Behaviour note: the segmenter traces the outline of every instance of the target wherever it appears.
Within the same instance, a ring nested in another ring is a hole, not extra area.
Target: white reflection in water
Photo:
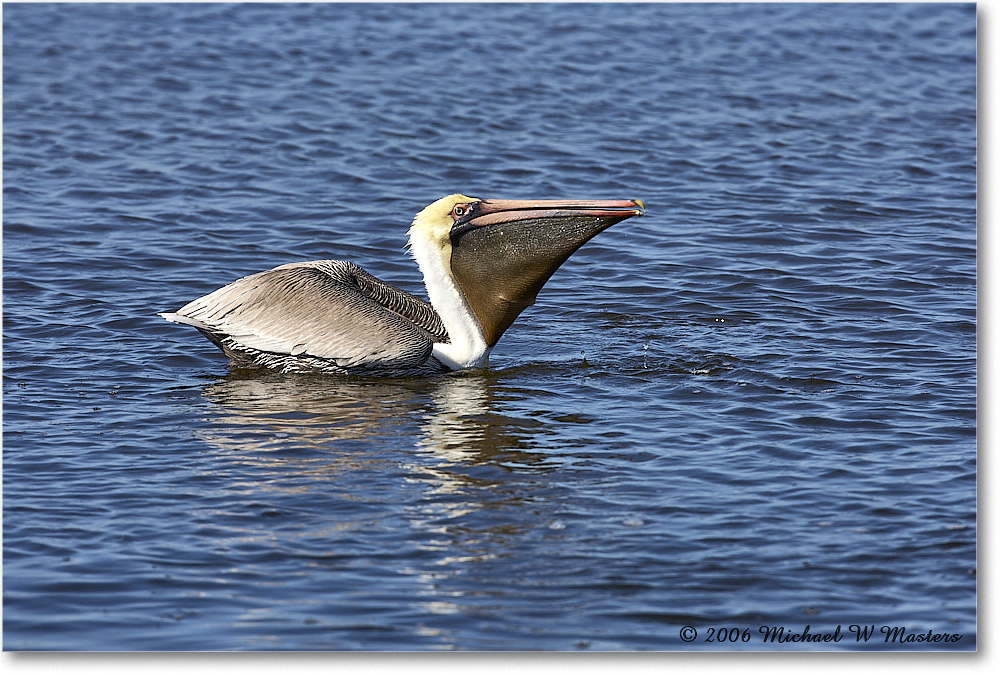
[[[419,380],[340,380],[319,376],[266,376],[250,377],[234,374],[205,386],[203,395],[214,404],[210,410],[212,425],[201,432],[201,437],[213,447],[248,458],[274,452],[286,458],[303,456],[303,450],[319,451],[305,454],[314,460],[337,462],[366,457],[409,448],[440,461],[442,465],[488,463],[495,460],[507,465],[537,466],[545,463],[545,456],[524,451],[531,446],[530,437],[543,432],[543,425],[535,420],[502,415],[494,410],[495,382],[488,374],[466,374]],[[342,452],[349,442],[350,453]]]

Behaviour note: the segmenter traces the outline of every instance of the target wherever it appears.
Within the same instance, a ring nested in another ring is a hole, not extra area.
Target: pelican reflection
[[[244,544],[276,549],[316,575],[317,585],[338,582],[345,559],[363,561],[373,551],[382,551],[381,564],[390,565],[397,579],[411,579],[410,597],[418,598],[425,617],[462,612],[469,583],[476,587],[483,562],[516,554],[528,534],[547,530],[560,506],[553,494],[561,494],[555,469],[562,466],[557,458],[532,449],[551,445],[551,430],[541,421],[504,414],[519,393],[500,384],[496,373],[477,371],[417,380],[345,380],[321,376],[241,374],[235,371],[203,388],[210,419],[202,434],[217,456],[211,469],[229,477],[231,493],[251,503],[272,505],[275,512],[289,513],[292,523],[280,518],[253,519],[240,534]],[[447,630],[440,635],[443,646],[450,644]]]
[[[320,376],[247,374],[237,371],[204,387],[204,395],[210,402],[211,425],[200,434],[207,443],[247,460],[268,461],[281,458],[284,471],[293,471],[296,463],[312,471],[323,465],[334,473],[340,464],[356,466],[358,462],[400,462],[399,450],[416,462],[423,471],[461,466],[488,465],[515,467],[519,470],[544,470],[551,467],[547,456],[532,451],[535,436],[544,432],[544,425],[536,420],[509,416],[495,411],[496,378],[488,373],[463,373],[435,378],[405,380],[391,379],[344,380]]]

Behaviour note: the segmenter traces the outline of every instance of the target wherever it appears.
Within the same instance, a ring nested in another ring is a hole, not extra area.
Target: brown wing
[[[345,368],[410,368],[426,361],[430,356],[434,342],[447,342],[447,332],[430,304],[370,275],[355,264],[343,261],[323,260],[285,265],[240,279],[186,305],[174,314],[163,315],[169,320],[190,325],[218,336],[226,336],[249,349],[272,353],[328,359]]]

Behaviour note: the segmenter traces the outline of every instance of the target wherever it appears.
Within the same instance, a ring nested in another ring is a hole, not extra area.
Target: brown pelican
[[[410,250],[422,273],[430,303],[370,275],[352,262],[331,260],[290,263],[239,279],[170,313],[161,314],[166,320],[195,327],[241,367],[263,367],[285,372],[313,372],[374,375],[423,375],[486,366],[491,350],[516,317],[533,302],[541,287],[572,253],[598,233],[627,218],[644,214],[644,204],[639,200],[508,200],[480,199],[457,194],[440,199],[418,212],[409,230]]]

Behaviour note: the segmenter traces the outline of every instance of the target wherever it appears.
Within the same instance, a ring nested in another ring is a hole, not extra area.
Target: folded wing
[[[440,319],[430,304],[370,275],[356,265],[345,261],[323,260],[285,265],[240,279],[186,305],[176,312],[163,315],[166,319],[196,327],[225,350],[253,361],[256,353],[305,357],[331,362],[331,366],[346,370],[413,369],[429,361],[434,342],[448,342],[448,336]]]

